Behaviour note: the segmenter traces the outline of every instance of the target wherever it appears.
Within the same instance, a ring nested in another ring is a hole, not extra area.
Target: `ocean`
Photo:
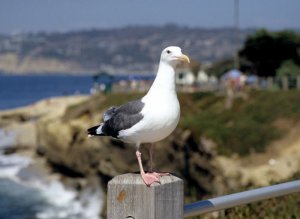
[[[39,100],[46,98],[57,96],[63,96],[77,94],[90,94],[91,89],[93,85],[94,81],[92,76],[77,76],[55,75],[37,76],[39,75],[19,76],[0,75],[0,110],[10,109],[30,104]],[[135,74],[125,75],[123,74],[109,79],[104,77],[100,80],[98,77],[98,82],[107,83],[112,80],[115,82],[122,80],[154,80],[154,75],[143,75]]]
[[[91,76],[59,76],[55,75],[39,76],[16,76],[0,75],[0,110],[14,108],[30,104],[39,100],[50,97],[77,94],[89,94],[91,88],[93,83],[93,80]]]
[[[18,155],[6,155],[3,153],[5,148],[10,146],[16,140],[14,133],[7,133],[0,128],[0,219],[99,219],[98,215],[101,208],[101,191],[86,191],[80,196],[74,191],[65,188],[63,184],[56,180],[48,182],[41,178],[30,178],[25,180],[19,177],[20,172],[28,167],[33,161]],[[93,81],[91,76],[16,76],[0,75],[0,110],[5,110],[28,105],[45,98],[77,94],[89,94]]]

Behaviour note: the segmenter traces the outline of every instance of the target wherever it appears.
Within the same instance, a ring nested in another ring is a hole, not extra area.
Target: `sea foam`
[[[29,158],[15,154],[6,155],[2,152],[11,145],[13,146],[15,135],[10,133],[6,133],[2,130],[0,130],[0,178],[7,178],[12,180],[38,192],[45,200],[47,206],[36,213],[36,218],[39,219],[100,219],[99,215],[103,205],[103,192],[100,187],[100,185],[94,184],[94,186],[87,187],[79,192],[66,187],[63,183],[56,179],[51,177],[44,178],[42,177],[33,177],[39,174],[31,173],[31,174],[27,172],[26,177],[22,177],[22,170],[30,171],[29,165],[34,164],[34,160]]]

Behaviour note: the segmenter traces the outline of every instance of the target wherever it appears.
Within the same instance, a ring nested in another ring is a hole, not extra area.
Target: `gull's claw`
[[[141,174],[143,180],[146,185],[149,186],[154,183],[156,183],[154,182],[160,183],[160,176],[155,173],[143,173],[145,174]]]

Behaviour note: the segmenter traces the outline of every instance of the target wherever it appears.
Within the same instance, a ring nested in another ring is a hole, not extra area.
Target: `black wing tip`
[[[105,136],[105,134],[104,133],[100,134],[99,133],[98,135],[96,130],[100,127],[98,126],[100,125],[92,127],[88,129],[87,128],[87,132],[89,137],[96,136]]]
[[[95,135],[96,133],[96,131],[99,126],[94,126],[88,129],[87,130],[88,134]]]

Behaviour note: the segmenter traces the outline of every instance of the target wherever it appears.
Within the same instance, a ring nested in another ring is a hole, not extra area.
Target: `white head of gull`
[[[160,182],[160,177],[168,173],[158,173],[152,171],[152,165],[153,143],[162,140],[171,134],[177,126],[180,116],[180,107],[176,92],[175,77],[175,70],[177,65],[182,62],[190,63],[188,56],[184,55],[179,47],[172,46],[164,49],[161,54],[157,75],[151,87],[146,95],[141,99],[129,102],[123,105],[110,107],[103,115],[103,123],[88,129],[88,136],[111,136],[124,142],[136,144],[136,154],[138,161],[141,175],[144,182],[148,186],[155,182]],[[151,145],[149,149],[150,153],[150,172],[145,173],[142,164],[141,155],[139,148],[142,143],[150,143]]]

